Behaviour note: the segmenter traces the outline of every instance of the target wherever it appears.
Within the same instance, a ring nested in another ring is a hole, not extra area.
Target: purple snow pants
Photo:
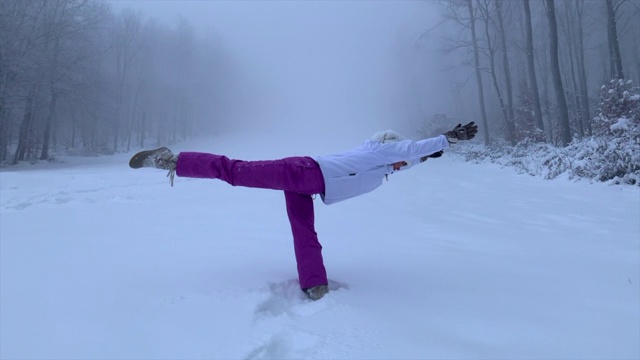
[[[318,240],[314,227],[314,211],[312,195],[324,193],[325,187],[323,176],[318,164],[311,157],[290,157],[278,160],[264,161],[250,161],[234,160],[220,155],[192,152],[180,152],[175,173],[181,177],[220,179],[234,186],[238,186],[280,190],[284,191],[288,216],[294,239],[294,247],[300,284],[302,289],[328,284],[326,273],[321,252],[322,247]]]

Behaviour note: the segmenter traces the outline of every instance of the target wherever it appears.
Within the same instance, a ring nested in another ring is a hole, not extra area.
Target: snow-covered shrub
[[[594,135],[616,136],[625,136],[624,131],[637,131],[640,124],[640,99],[639,88],[633,85],[631,80],[626,81],[619,79],[615,79],[608,84],[601,87],[600,95],[597,112],[594,121]]]
[[[601,88],[597,114],[594,120],[594,132],[596,136],[593,140],[585,143],[589,148],[589,162],[579,171],[585,171],[589,174],[594,174],[601,181],[613,180],[615,182],[638,184],[640,180],[640,99],[639,88],[634,86],[631,81],[617,80],[612,80],[608,85]]]
[[[576,165],[572,170],[573,176],[586,177],[600,181],[612,181],[616,183],[623,183],[640,185],[640,145],[637,139],[618,137],[607,138],[603,137],[595,137],[578,142],[572,143],[569,148],[574,154],[576,161]]]
[[[496,146],[486,147],[480,144],[465,144],[452,149],[452,152],[462,156],[465,160],[477,163],[489,162],[512,167],[519,173],[535,176],[541,176],[546,179],[553,179],[563,175],[570,179],[586,178],[595,181],[610,181],[617,184],[631,184],[640,185],[640,148],[636,145],[623,144],[619,138],[607,141],[602,137],[593,137],[572,142],[568,147],[564,148],[545,143],[532,143],[522,142],[513,147],[503,144]]]
[[[602,88],[597,117],[594,120],[594,136],[573,141],[569,146],[562,148],[550,144],[537,142],[529,137],[514,146],[495,142],[488,147],[466,144],[453,150],[468,159],[479,163],[486,161],[514,167],[517,172],[540,176],[549,180],[565,174],[568,178],[585,178],[597,181],[610,181],[617,184],[634,184],[640,186],[640,95],[637,87],[633,87],[630,82],[616,80]]]
[[[640,186],[640,97],[638,87],[634,87],[630,81],[615,80],[606,86],[602,86],[597,115],[594,121],[594,136],[573,141],[569,146],[563,148],[546,143],[537,142],[535,137],[527,137],[514,146],[510,146],[503,142],[493,142],[488,147],[478,144],[464,144],[452,149],[453,152],[462,155],[467,161],[496,163],[501,165],[514,167],[517,172],[552,179],[564,175],[571,179],[586,178],[595,181],[608,181],[618,184],[634,184]]]
[[[550,144],[537,142],[527,139],[513,146],[509,146],[505,143],[493,143],[489,148],[479,144],[466,144],[453,149],[454,152],[464,157],[465,161],[472,161],[476,163],[489,162],[512,167],[519,173],[535,176],[542,176],[547,179],[553,179],[564,173],[566,173],[572,168],[572,160],[569,154],[565,151]]]

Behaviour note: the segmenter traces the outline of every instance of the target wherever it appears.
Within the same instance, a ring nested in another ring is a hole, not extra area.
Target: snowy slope
[[[130,153],[111,157],[64,159],[64,163],[24,165],[0,173],[0,358],[131,359],[284,359],[291,358],[376,359],[405,358],[640,358],[640,189],[560,180],[547,181],[488,164],[473,165],[446,155],[393,177],[374,193],[329,207],[316,200],[316,222],[333,291],[319,302],[309,302],[298,289],[291,237],[281,192],[232,187],[219,181],[177,178],[173,189],[162,171],[144,169],[135,171],[126,167]],[[235,157],[255,159],[346,150],[340,140],[323,147],[261,139],[240,145],[236,138],[178,144],[174,150],[217,151]]]

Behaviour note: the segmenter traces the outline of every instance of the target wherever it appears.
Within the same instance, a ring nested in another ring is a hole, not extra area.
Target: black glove
[[[459,124],[452,130],[444,133],[450,145],[454,145],[460,140],[469,140],[474,138],[478,131],[477,126],[473,121],[463,126]]]
[[[443,152],[442,150],[440,151],[439,151],[429,155],[421,157],[420,160],[420,162],[424,162],[425,161],[429,158],[438,158],[442,156]]]

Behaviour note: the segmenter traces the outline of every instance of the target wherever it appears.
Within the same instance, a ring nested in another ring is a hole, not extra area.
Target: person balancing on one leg
[[[463,126],[459,124],[454,129],[436,137],[415,141],[406,139],[391,130],[379,132],[355,149],[334,155],[311,157],[289,157],[277,160],[257,161],[232,160],[223,155],[195,152],[182,152],[176,155],[165,147],[139,152],[132,157],[129,163],[130,167],[135,169],[146,167],[168,170],[172,186],[174,176],[183,177],[220,179],[234,186],[240,186],[284,191],[287,212],[292,230],[300,287],[311,300],[318,300],[328,292],[328,281],[321,252],[322,248],[314,228],[314,218],[313,195],[319,194],[323,202],[329,205],[367,193],[379,187],[386,176],[400,170],[405,170],[432,157],[439,157],[445,149],[461,140],[473,140],[478,130],[473,121]]]

